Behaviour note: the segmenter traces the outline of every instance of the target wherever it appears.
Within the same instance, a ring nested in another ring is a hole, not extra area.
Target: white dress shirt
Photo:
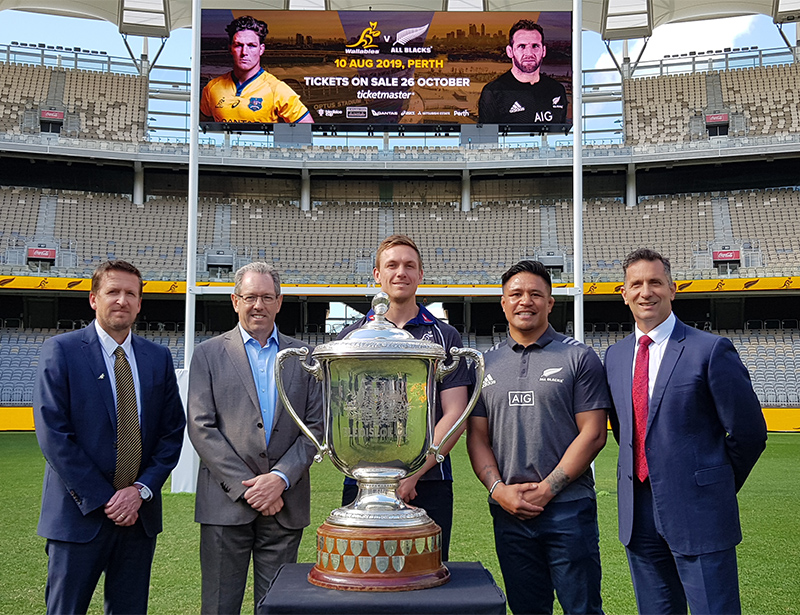
[[[670,312],[670,315],[660,324],[646,334],[652,341],[648,347],[649,351],[648,374],[649,380],[648,397],[651,398],[658,373],[667,345],[667,343],[674,329],[676,318],[674,313]],[[636,357],[639,347],[639,339],[645,334],[636,326],[635,330],[636,342],[632,365],[632,374],[635,368]]]

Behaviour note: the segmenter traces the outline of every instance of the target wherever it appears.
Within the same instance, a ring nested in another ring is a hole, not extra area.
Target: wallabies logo
[[[374,43],[374,39],[380,36],[381,32],[377,28],[377,21],[373,22],[370,22],[368,27],[363,30],[358,40],[354,43],[345,47],[352,48],[360,47],[364,49],[376,48],[379,46]]]

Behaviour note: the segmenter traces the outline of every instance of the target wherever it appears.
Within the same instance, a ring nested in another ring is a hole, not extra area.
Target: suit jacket
[[[93,540],[106,518],[104,507],[116,491],[112,484],[116,463],[116,431],[117,413],[111,386],[95,326],[92,324],[84,329],[55,336],[45,341],[41,351],[33,404],[36,434],[46,462],[38,533],[45,538],[84,543]],[[153,491],[153,499],[140,505],[139,518],[148,536],[154,536],[162,530],[161,488],[178,461],[183,440],[185,418],[170,352],[165,348],[133,334],[132,341],[141,389],[141,413],[142,458],[138,480]]]
[[[312,443],[300,430],[278,398],[271,428],[270,443],[267,449],[256,386],[238,325],[232,330],[198,345],[191,363],[187,412],[189,436],[201,459],[198,476],[195,516],[196,522],[217,525],[239,525],[251,522],[260,514],[243,499],[246,489],[241,481],[275,470],[283,472],[292,486],[283,493],[284,506],[275,519],[286,529],[300,529],[310,524],[310,482],[308,470],[316,450]],[[296,412],[320,440],[322,431],[322,390],[320,384],[293,359],[284,363],[283,380],[287,394]],[[299,340],[279,334],[279,350],[305,346]]]
[[[688,556],[718,551],[732,547],[742,541],[736,494],[766,446],[766,427],[760,404],[753,390],[749,375],[730,340],[688,327],[677,319],[661,363],[650,402],[645,443],[656,525],[673,551]],[[635,338],[634,333],[608,349],[604,360],[613,403],[610,417],[615,436],[619,444],[618,485],[619,538],[623,544],[629,545],[633,519],[633,438],[632,375]]]

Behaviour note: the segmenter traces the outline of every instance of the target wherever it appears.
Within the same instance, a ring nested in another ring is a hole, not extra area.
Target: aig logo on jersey
[[[523,407],[528,406],[534,406],[534,393],[531,389],[530,391],[509,391],[508,394],[509,406]]]

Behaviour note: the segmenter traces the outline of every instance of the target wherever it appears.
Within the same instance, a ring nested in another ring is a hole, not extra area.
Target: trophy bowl
[[[478,351],[466,348],[451,348],[452,363],[445,366],[446,352],[439,344],[414,338],[409,332],[395,327],[385,317],[390,302],[386,293],[378,293],[373,301],[375,319],[341,339],[314,348],[311,363],[307,363],[308,348],[280,350],[275,365],[275,376],[280,399],[303,433],[315,443],[318,463],[327,454],[340,471],[357,480],[358,494],[354,502],[333,511],[318,531],[317,562],[308,577],[313,584],[340,589],[383,591],[414,589],[438,585],[449,581],[449,573],[441,562],[441,530],[421,508],[408,505],[395,494],[401,479],[417,472],[430,454],[443,461],[440,448],[460,430],[477,401],[483,376],[483,357]],[[285,394],[281,376],[283,363],[292,357],[300,358],[302,367],[323,383],[324,413],[324,440],[320,443],[295,412]],[[462,356],[475,361],[477,386],[463,413],[438,444],[434,444],[436,382],[455,369]]]

